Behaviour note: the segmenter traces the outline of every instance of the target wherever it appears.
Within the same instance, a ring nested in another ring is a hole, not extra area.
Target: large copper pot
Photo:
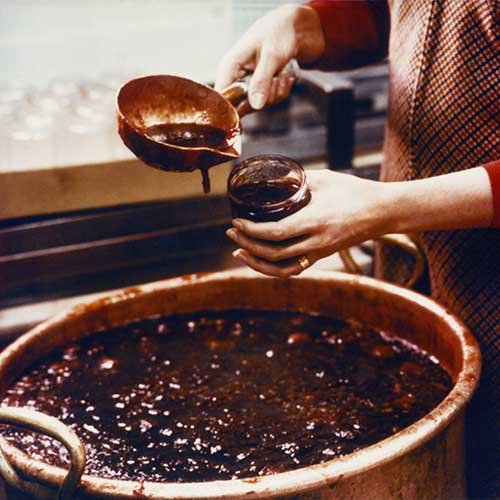
[[[450,373],[455,383],[451,392],[436,408],[419,421],[385,440],[339,459],[279,474],[249,479],[177,484],[106,480],[102,478],[84,475],[77,493],[71,494],[65,498],[154,499],[329,499],[362,500],[377,499],[434,499],[465,498],[463,433],[465,406],[476,387],[480,370],[480,353],[476,342],[463,324],[436,302],[408,290],[370,278],[330,272],[310,272],[305,276],[287,280],[273,279],[245,272],[230,271],[218,273],[186,276],[125,290],[116,295],[78,307],[35,328],[16,341],[0,355],[0,395],[32,363],[52,350],[101,329],[124,324],[145,317],[176,312],[249,308],[313,312],[340,318],[356,318],[369,325],[408,339],[437,357]],[[10,443],[0,438],[0,445],[4,452],[4,465],[11,463],[9,482],[17,483],[17,488],[30,487],[30,498],[46,498],[65,481],[66,471],[31,459]],[[75,458],[72,481],[81,469],[77,451],[73,450]],[[3,408],[0,419],[11,422],[17,418]],[[71,436],[62,437],[70,448]]]

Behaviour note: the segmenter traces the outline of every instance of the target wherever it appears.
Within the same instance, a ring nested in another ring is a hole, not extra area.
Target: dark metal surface
[[[2,282],[0,289],[0,307],[68,295],[92,292],[163,278],[177,274],[210,270],[220,268],[221,259],[227,259],[234,247],[223,233],[230,223],[230,209],[225,197],[211,197],[105,210],[88,214],[69,214],[32,223],[28,220],[0,230],[0,275]]]

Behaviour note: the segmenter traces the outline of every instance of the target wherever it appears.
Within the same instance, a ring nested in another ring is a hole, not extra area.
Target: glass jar
[[[304,169],[295,161],[282,155],[258,155],[250,158],[236,165],[228,178],[228,194],[231,204],[233,217],[249,219],[256,222],[275,221],[290,215],[307,205],[311,198]]]

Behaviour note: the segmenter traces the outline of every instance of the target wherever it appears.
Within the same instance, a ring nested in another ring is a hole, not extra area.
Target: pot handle
[[[405,234],[388,234],[375,239],[378,241],[391,245],[398,246],[409,253],[414,257],[415,263],[412,275],[404,285],[404,286],[411,289],[414,285],[423,274],[425,267],[425,260],[421,251],[415,243]],[[361,270],[350,253],[349,249],[344,249],[339,251],[339,255],[347,272],[354,274],[361,274]]]
[[[348,248],[344,248],[338,252],[340,258],[346,271],[351,274],[362,274],[361,268],[358,265],[352,256]]]
[[[61,442],[69,452],[71,460],[70,469],[57,493],[47,487],[20,478],[13,466],[9,462],[0,446],[0,476],[11,486],[39,500],[74,500],[74,493],[79,483],[85,467],[86,457],[84,447],[76,434],[56,418],[49,416],[37,411],[25,408],[9,407],[1,407],[0,412],[0,423],[16,426],[47,435]]]
[[[414,266],[413,273],[404,285],[406,288],[412,288],[422,275],[425,269],[425,259],[422,252],[413,240],[411,240],[406,234],[388,234],[377,238],[377,240],[390,245],[398,246],[413,256],[415,261]]]

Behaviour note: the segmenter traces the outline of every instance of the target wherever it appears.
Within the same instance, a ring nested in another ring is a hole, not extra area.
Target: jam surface
[[[253,182],[232,188],[230,198],[233,217],[249,219],[257,222],[274,221],[279,220],[296,212],[305,206],[310,200],[311,196],[309,190],[304,191],[304,194],[297,199],[293,198],[300,188],[299,184],[292,180],[276,180],[272,181]]]
[[[232,192],[233,196],[244,204],[257,206],[274,204],[288,200],[297,192],[300,187],[298,183],[293,181],[277,180],[279,181],[269,181],[255,182],[235,187]]]
[[[443,399],[452,387],[451,379],[435,359],[407,343],[354,323],[344,323],[329,318],[295,313],[248,311],[225,311],[173,316],[146,320],[93,335],[43,360],[13,384],[2,401],[2,405],[30,407],[57,417],[76,431],[84,443],[87,453],[86,473],[108,478],[176,482],[239,478],[271,474],[326,461],[374,443],[397,432],[425,415]],[[49,438],[1,426],[1,434],[33,457],[59,466],[67,463],[66,451]]]
[[[184,147],[200,147],[223,148],[228,147],[228,140],[226,131],[212,126],[193,123],[165,123],[154,125],[143,130],[144,134],[154,140],[161,142]]]
[[[208,148],[212,148],[220,150],[228,150],[235,135],[239,133],[239,130],[233,130],[228,134],[225,130],[205,124],[187,123],[161,123],[143,129],[142,133],[153,140],[170,145],[185,147]],[[210,181],[208,171],[209,166],[202,163],[197,165],[202,174],[202,182],[204,193],[210,193]],[[168,165],[168,155],[166,155],[165,165]]]

